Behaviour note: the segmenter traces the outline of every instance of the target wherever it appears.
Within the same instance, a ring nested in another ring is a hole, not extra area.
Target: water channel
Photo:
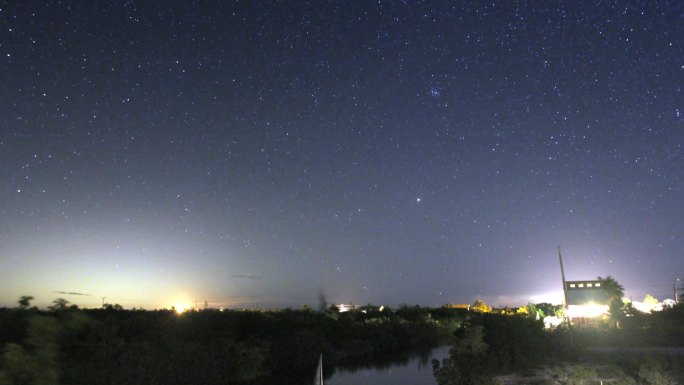
[[[399,362],[382,367],[377,367],[363,368],[351,371],[351,370],[338,369],[326,382],[327,385],[437,385],[436,381],[434,377],[431,363],[433,359],[437,359],[441,362],[443,358],[448,358],[449,350],[450,346],[444,346],[433,349],[425,354],[419,354],[412,356],[407,360],[403,362]]]

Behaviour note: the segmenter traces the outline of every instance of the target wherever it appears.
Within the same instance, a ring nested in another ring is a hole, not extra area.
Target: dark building
[[[598,280],[591,280],[589,281],[566,281],[567,299],[569,305],[584,305],[592,303],[598,305],[608,305],[608,296],[602,286],[602,282]]]
[[[571,323],[575,325],[585,325],[593,323],[608,312],[608,296],[602,285],[602,281],[598,280],[585,280],[583,281],[566,281],[566,292],[568,315]]]

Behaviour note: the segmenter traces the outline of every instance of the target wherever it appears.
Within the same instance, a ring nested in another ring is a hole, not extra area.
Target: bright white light
[[[632,306],[637,310],[643,313],[649,313],[661,311],[664,309],[664,303],[662,302],[657,303],[653,304],[641,302],[633,301]]]
[[[593,318],[601,316],[607,313],[609,309],[608,305],[600,305],[593,303],[589,303],[584,305],[569,305],[567,313],[569,318]]]
[[[191,308],[188,305],[184,304],[176,304],[174,307],[177,314],[181,314],[185,312]]]
[[[546,329],[553,329],[562,325],[563,320],[561,317],[553,316],[548,316],[543,319],[543,321]]]
[[[563,291],[556,291],[558,292],[542,293],[533,295],[529,297],[529,302],[537,304],[540,303],[549,303],[555,305],[563,305]]]

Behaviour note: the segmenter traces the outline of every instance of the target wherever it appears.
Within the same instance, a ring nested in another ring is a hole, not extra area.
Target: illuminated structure
[[[573,281],[566,281],[564,271],[563,262],[560,245],[558,245],[558,252],[564,296],[564,300],[566,315],[571,325],[580,325],[595,324],[600,317],[608,313],[609,309],[608,302],[608,295],[605,290],[601,280]]]
[[[470,304],[456,304],[450,303],[442,306],[443,308],[458,309],[470,310]]]
[[[346,312],[352,310],[356,310],[357,308],[357,306],[352,304],[339,304],[338,306],[337,304],[338,312],[341,313]]]
[[[567,315],[573,325],[585,325],[594,323],[600,317],[608,313],[609,308],[608,303],[608,296],[602,285],[602,281],[598,280],[587,280],[583,281],[565,281],[565,288],[567,308]]]

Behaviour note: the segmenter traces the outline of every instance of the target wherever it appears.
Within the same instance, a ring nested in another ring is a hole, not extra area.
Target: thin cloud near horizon
[[[234,274],[236,275],[231,275],[231,278],[242,278],[246,279],[257,280],[261,279],[261,277],[259,277],[249,274],[250,275],[242,274]]]
[[[54,293],[69,295],[84,296],[91,296],[90,294],[75,292],[58,291],[54,291]]]

